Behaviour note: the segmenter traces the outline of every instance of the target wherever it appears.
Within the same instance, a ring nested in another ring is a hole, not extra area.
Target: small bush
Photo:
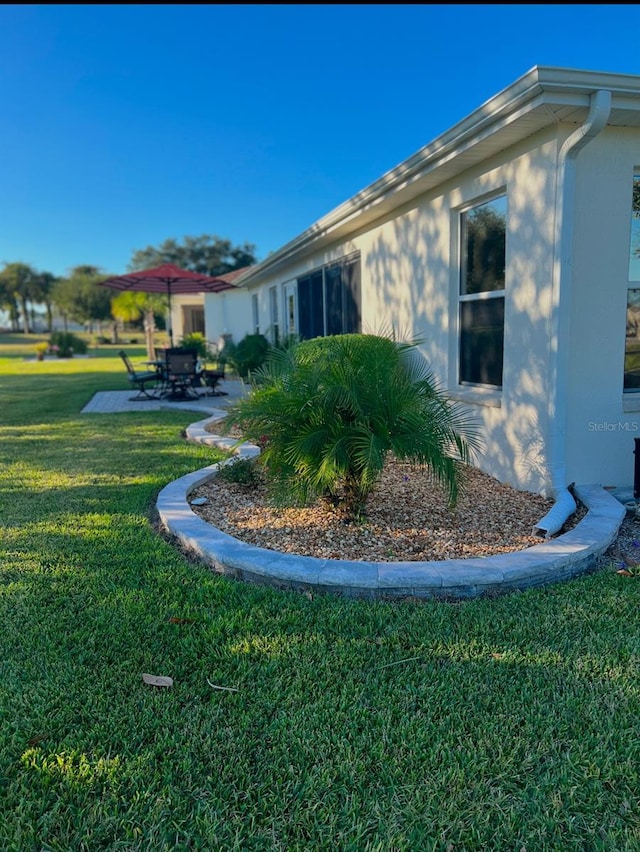
[[[246,336],[236,345],[227,342],[221,354],[242,379],[247,379],[250,373],[263,366],[271,347],[266,337],[261,334],[251,334]]]
[[[217,476],[223,481],[240,485],[244,487],[253,487],[261,483],[262,478],[255,459],[248,458],[236,457],[228,463],[221,466],[218,470]]]
[[[284,350],[272,349],[263,368],[251,377],[252,392],[229,409],[228,425],[239,425],[247,439],[255,441],[268,435],[260,461],[271,489],[280,502],[309,504],[321,496],[340,506],[348,519],[362,518],[367,497],[372,492],[390,455],[428,469],[448,492],[450,505],[454,506],[471,453],[479,448],[474,421],[462,406],[450,400],[438,386],[425,359],[418,352],[419,341],[398,342],[392,337],[363,334],[347,334],[303,341]]]
[[[206,360],[208,356],[208,349],[206,339],[202,333],[194,332],[183,336],[181,343],[182,347],[187,350],[196,352],[198,357],[204,360]]]
[[[86,354],[88,347],[86,342],[81,338],[70,332],[58,331],[52,333],[49,343],[49,349],[59,357],[63,358],[67,358],[71,357],[75,354]]]

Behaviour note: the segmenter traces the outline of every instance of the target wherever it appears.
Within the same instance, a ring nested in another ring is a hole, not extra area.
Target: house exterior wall
[[[221,345],[222,335],[230,335],[236,344],[247,334],[251,332],[251,295],[249,291],[241,288],[226,290],[219,293],[210,293],[205,295],[205,323],[207,340],[210,344]]]
[[[623,392],[623,379],[633,174],[640,164],[640,130],[628,128],[607,128],[578,155],[577,164],[574,221],[572,301],[569,355],[569,389],[567,411],[567,473],[571,481],[627,486],[633,483],[635,437],[640,437],[640,394]]]
[[[204,304],[204,294],[198,293],[194,294],[180,294],[172,295],[171,304],[171,326],[173,333],[174,344],[178,345],[185,333],[183,321],[183,308],[186,306],[195,306],[202,307]]]
[[[484,451],[476,463],[488,473],[523,490],[541,491],[550,487],[545,446],[547,428],[548,332],[550,318],[554,234],[553,229],[558,141],[554,133],[533,138],[423,198],[416,205],[357,239],[362,254],[364,322],[374,330],[391,321],[401,330],[425,340],[422,349],[441,384],[455,398],[464,403],[479,424]],[[502,391],[458,385],[458,303],[460,264],[460,211],[497,194],[507,195],[504,367]]]
[[[261,331],[270,327],[269,287],[278,286],[281,323],[285,329],[283,287],[305,273],[359,251],[361,257],[362,331],[376,333],[394,329],[401,335],[421,338],[421,350],[442,387],[464,404],[477,420],[484,451],[475,461],[482,470],[517,488],[552,495],[550,407],[557,345],[569,347],[564,448],[566,482],[630,485],[633,480],[633,437],[640,437],[640,394],[623,394],[623,379],[630,230],[632,180],[640,165],[640,128],[606,128],[577,153],[575,190],[569,206],[573,238],[570,267],[563,270],[562,287],[570,286],[568,340],[554,340],[560,248],[558,243],[559,155],[562,144],[576,129],[576,124],[554,124],[376,221],[321,250],[311,249],[274,273],[265,273],[233,303],[228,303],[225,323],[237,341],[252,330],[251,293],[258,294]],[[505,193],[507,201],[504,364],[502,389],[460,386],[457,379],[460,212],[495,195]],[[207,297],[207,302],[220,300],[222,294]]]
[[[548,329],[550,318],[553,257],[553,219],[558,139],[549,131],[424,196],[384,220],[322,251],[316,252],[270,276],[264,276],[252,292],[258,293],[262,329],[269,327],[269,287],[278,285],[281,309],[283,284],[321,266],[359,251],[361,259],[362,301],[362,331],[380,333],[393,329],[404,337],[419,337],[422,341],[421,350],[442,387],[466,405],[479,424],[484,450],[476,462],[484,471],[523,490],[541,491],[549,485],[545,447],[547,417]],[[508,203],[504,374],[502,391],[481,388],[461,388],[457,382],[457,325],[459,278],[459,211],[504,191]],[[249,311],[245,333],[251,326]]]

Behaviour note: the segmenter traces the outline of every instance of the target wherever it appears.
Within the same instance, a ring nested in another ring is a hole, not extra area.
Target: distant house
[[[185,334],[202,333],[212,346],[221,346],[224,335],[229,335],[235,339],[241,339],[247,332],[246,316],[251,303],[250,297],[246,290],[236,288],[233,283],[239,276],[248,271],[250,267],[244,267],[215,277],[228,283],[228,291],[220,288],[216,294],[219,297],[213,300],[205,298],[205,293],[179,294],[173,296],[172,303],[172,325],[175,340],[180,340]]]
[[[235,340],[256,329],[271,338],[292,332],[304,338],[338,333],[395,329],[403,335],[422,338],[422,351],[449,395],[467,404],[479,420],[485,449],[477,464],[489,474],[520,489],[553,495],[572,482],[628,485],[633,479],[634,439],[640,431],[640,77],[537,66],[441,136],[311,226],[293,240],[238,276],[229,291],[204,298],[208,338],[231,333]]]

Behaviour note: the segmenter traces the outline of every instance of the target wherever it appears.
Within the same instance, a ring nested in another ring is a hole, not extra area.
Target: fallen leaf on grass
[[[207,677],[207,683],[212,689],[219,690],[234,692],[238,692],[240,690],[237,688],[235,688],[217,685],[213,684]]]
[[[35,746],[46,739],[46,735],[42,734],[31,737],[28,741],[27,744],[31,747]]]
[[[389,667],[406,663],[414,661],[421,659],[421,658],[417,656],[415,657],[407,658],[391,662],[373,668],[376,669],[384,669]]]
[[[175,617],[171,617],[167,620],[172,624],[181,624],[194,623],[195,620],[191,618]]]
[[[619,575],[627,577],[632,577],[637,576],[637,574],[627,569],[621,569],[616,572]]]
[[[166,676],[158,676],[150,674],[143,673],[142,676],[143,681],[147,684],[150,685],[162,687],[173,687],[173,678]]]

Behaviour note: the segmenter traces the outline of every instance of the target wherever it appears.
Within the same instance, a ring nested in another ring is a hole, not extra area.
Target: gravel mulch
[[[620,573],[640,579],[640,511],[637,516],[628,512],[620,527],[616,539],[599,561],[599,567],[610,565]]]
[[[533,535],[533,528],[553,504],[539,495],[518,491],[473,468],[467,468],[463,493],[455,509],[449,510],[445,493],[424,471],[394,460],[387,465],[378,486],[367,505],[367,521],[358,524],[346,523],[338,511],[321,501],[309,508],[277,508],[271,504],[264,484],[249,487],[223,481],[216,476],[193,492],[189,500],[205,496],[206,504],[191,507],[197,515],[238,539],[253,545],[283,552],[328,559],[386,561],[431,561],[482,556],[517,551],[539,543],[543,539]],[[571,517],[561,532],[571,529],[585,515],[586,509],[580,505],[577,513]]]

